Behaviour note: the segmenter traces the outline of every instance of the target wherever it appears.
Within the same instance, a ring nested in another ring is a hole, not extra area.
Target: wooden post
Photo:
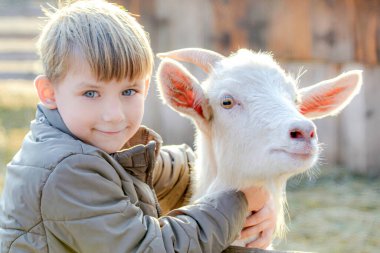
[[[246,27],[247,20],[248,2],[247,0],[226,0],[222,1],[218,0],[211,0],[212,5],[213,9],[214,19],[214,48],[219,52],[223,54],[228,55],[233,51],[243,48],[248,47],[249,44]]]
[[[199,0],[188,1],[166,0],[155,1],[154,8],[149,16],[152,22],[147,22],[143,20],[143,24],[147,29],[151,36],[151,40],[153,45],[153,50],[155,53],[168,51],[185,47],[207,47],[211,37],[210,32],[211,28],[209,15],[211,10],[209,1]],[[192,145],[194,137],[194,129],[190,120],[180,115],[161,103],[156,87],[155,78],[152,78],[152,84],[151,93],[148,98],[148,104],[145,114],[144,123],[158,131],[162,136],[166,143],[173,144],[185,143]],[[185,65],[197,78],[205,76],[199,69],[193,65]],[[148,14],[142,14],[144,20]],[[156,67],[159,63],[159,59],[156,60]],[[149,2],[148,0],[144,0],[141,4],[145,2]]]
[[[274,10],[271,14],[271,22],[268,33],[268,49],[283,59],[309,60],[311,56],[312,39],[310,31],[310,1],[300,0],[286,0],[282,1],[276,1],[276,5],[273,5]]]
[[[222,252],[225,253],[306,253],[308,252],[290,251],[270,250],[259,249],[255,248],[247,248],[235,246],[231,246]]]
[[[365,111],[361,113],[364,114],[361,119],[365,121],[365,129],[361,129],[360,134],[365,136],[366,158],[366,175],[371,176],[380,176],[380,151],[379,153],[380,135],[379,127],[380,125],[380,105],[379,101],[380,95],[380,87],[379,83],[380,77],[380,65],[370,67],[368,66],[364,68],[364,80],[363,89],[360,95],[362,96],[365,104]]]
[[[368,83],[365,83],[361,91],[347,107],[342,111],[338,117],[339,123],[339,158],[338,162],[342,165],[350,170],[364,175],[367,171],[367,142],[366,140],[368,136],[366,132],[367,125],[366,114],[366,92]],[[355,65],[349,64],[351,65],[345,65],[342,71],[347,71],[353,69],[363,69],[362,65],[355,64]]]
[[[379,64],[380,58],[380,2],[377,0],[369,0],[363,1],[359,0],[355,0],[355,8],[356,12],[355,23],[355,30],[356,54],[356,58],[359,62],[373,65],[375,64]]]
[[[311,21],[312,48],[312,53],[311,58],[319,60],[326,60],[330,62],[336,62],[340,63],[354,60],[355,54],[354,45],[355,47],[354,32],[354,16],[355,10],[354,0],[341,0],[337,1],[323,0],[313,0],[310,6]]]

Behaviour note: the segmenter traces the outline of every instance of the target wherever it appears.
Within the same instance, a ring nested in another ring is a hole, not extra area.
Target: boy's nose
[[[125,118],[125,116],[123,110],[122,105],[119,100],[115,100],[113,101],[108,103],[104,105],[103,110],[103,114],[102,116],[104,121],[109,122],[119,122],[124,120]]]

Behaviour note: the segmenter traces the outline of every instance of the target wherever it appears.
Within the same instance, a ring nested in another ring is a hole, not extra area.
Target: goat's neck
[[[212,139],[209,133],[197,129],[196,137],[195,141],[197,157],[195,167],[195,179],[196,185],[194,191],[193,199],[197,199],[207,193],[210,193],[216,191],[234,189],[238,189],[243,186],[241,185],[238,186],[233,184],[227,180],[223,180],[217,173],[221,168],[218,168],[218,163],[220,167],[222,164],[216,162],[216,158]],[[253,181],[249,184],[244,187],[253,186],[265,186],[273,182],[261,181]]]
[[[216,179],[217,173],[217,165],[215,160],[215,156],[212,143],[212,139],[208,134],[201,131],[197,130],[196,139],[196,151],[197,157],[195,166],[196,168],[195,176],[197,185],[194,190],[195,190],[194,194],[193,199],[196,199],[204,195],[207,191],[211,183]]]
[[[197,130],[196,139],[196,149],[197,157],[195,167],[195,175],[196,185],[194,188],[194,193],[192,199],[193,201],[201,197],[207,193],[213,192],[214,189],[221,190],[228,189],[228,185],[222,182],[217,181],[217,165],[213,148],[212,138],[201,131]],[[276,234],[282,234],[285,226],[284,219],[284,205],[286,202],[286,197],[284,194],[284,188],[286,183],[287,177],[279,177],[275,179],[258,182],[254,182],[255,185],[265,187],[272,195],[274,199],[275,208],[277,216],[277,230]]]

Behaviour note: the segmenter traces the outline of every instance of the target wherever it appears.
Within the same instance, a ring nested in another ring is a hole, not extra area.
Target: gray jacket
[[[108,154],[93,146],[85,144],[70,133],[56,110],[49,110],[39,104],[36,116],[20,150],[7,167],[4,190],[0,202],[0,252],[54,252],[184,252],[221,252],[237,237],[243,225],[247,204],[245,197],[241,192],[231,192],[217,193],[203,198],[191,205],[181,207],[185,202],[184,197],[189,194],[189,171],[191,167],[192,153],[186,145],[160,148],[159,137],[146,128],[142,128],[123,150],[114,154]],[[160,217],[160,210],[156,195],[160,201],[165,213],[174,207],[180,207]]]

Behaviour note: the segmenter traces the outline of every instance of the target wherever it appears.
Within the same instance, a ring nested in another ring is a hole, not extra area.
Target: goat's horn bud
[[[181,49],[157,54],[158,57],[163,58],[171,58],[179,61],[188,62],[196,65],[206,72],[208,74],[215,65],[215,63],[223,59],[225,57],[220,54],[213,51],[203,49],[199,48],[184,48],[186,49]]]

